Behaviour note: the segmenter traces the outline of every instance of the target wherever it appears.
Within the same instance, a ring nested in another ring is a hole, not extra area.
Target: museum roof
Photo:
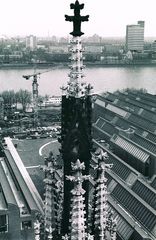
[[[14,194],[17,202],[16,193],[17,193],[16,188],[13,187],[17,185],[24,196],[24,199],[27,203],[31,211],[38,211],[43,214],[43,203],[39,194],[37,191],[35,186],[32,181],[19,156],[10,138],[8,137],[6,138],[5,139],[5,143],[4,152],[6,157],[5,160],[10,171],[10,186],[14,192]],[[12,184],[12,180],[14,181]]]
[[[124,150],[128,152],[128,153],[132,155],[141,161],[144,162],[148,161],[149,157],[150,159],[150,154],[148,154],[148,153],[144,151],[140,148],[135,145],[127,139],[125,139],[122,137],[118,135],[114,135],[111,139],[111,142],[113,142]]]
[[[8,209],[8,206],[9,204],[17,206],[17,203],[13,193],[11,187],[9,183],[5,172],[2,164],[2,160],[3,162],[4,160],[2,157],[0,160],[0,184],[1,190],[0,205],[1,205],[0,210],[4,210]]]

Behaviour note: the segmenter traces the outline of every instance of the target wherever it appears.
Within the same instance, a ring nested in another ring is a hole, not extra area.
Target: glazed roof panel
[[[144,151],[142,150],[138,147],[117,135],[115,135],[112,139],[113,142],[120,147],[135,157],[143,162],[145,162],[149,159],[150,155]]]
[[[137,180],[132,187],[132,190],[145,201],[152,207],[156,210],[156,191],[152,190],[151,188],[144,184],[139,180]]]
[[[3,159],[1,159],[0,162],[0,182],[2,189],[4,195],[6,200],[6,204],[12,204],[17,206],[17,202],[16,201],[13,193],[10,186],[7,178],[3,168],[2,163]]]

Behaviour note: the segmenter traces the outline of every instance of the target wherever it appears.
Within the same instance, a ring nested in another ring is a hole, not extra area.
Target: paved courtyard
[[[17,139],[13,139],[13,142],[25,166],[41,196],[42,197],[43,197],[44,189],[43,178],[44,180],[44,174],[40,167],[40,166],[44,165],[44,157],[48,156],[50,151],[52,151],[55,156],[59,154],[58,150],[60,146],[56,139],[50,138],[45,138],[43,139],[27,139],[21,140]]]

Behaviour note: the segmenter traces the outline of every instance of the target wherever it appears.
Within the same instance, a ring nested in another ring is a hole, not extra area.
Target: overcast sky
[[[70,3],[75,2],[75,0],[0,0],[1,13],[0,14],[0,36],[5,35],[13,36],[14,35],[21,35],[23,36],[31,34],[38,36],[50,36],[54,35],[59,36],[67,36],[72,29],[72,23],[64,21],[64,14],[73,15],[73,10],[70,10]],[[82,31],[85,32],[85,36],[90,36],[96,33],[97,34],[104,37],[124,37],[126,33],[126,24],[136,24],[138,20],[145,20],[145,37],[156,37],[156,0],[79,0],[80,3],[85,3],[85,8],[81,12],[82,15],[90,14],[90,22],[82,24]]]

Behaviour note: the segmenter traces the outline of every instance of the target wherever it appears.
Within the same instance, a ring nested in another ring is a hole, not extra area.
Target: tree
[[[29,91],[20,89],[16,94],[17,102],[21,103],[23,108],[23,111],[25,111],[28,104],[32,103],[31,102],[32,95],[31,94]]]
[[[8,91],[3,91],[1,95],[3,97],[4,101],[4,105],[10,105],[10,107],[14,104],[16,103],[16,99],[14,90],[8,90],[10,91],[6,90]]]

